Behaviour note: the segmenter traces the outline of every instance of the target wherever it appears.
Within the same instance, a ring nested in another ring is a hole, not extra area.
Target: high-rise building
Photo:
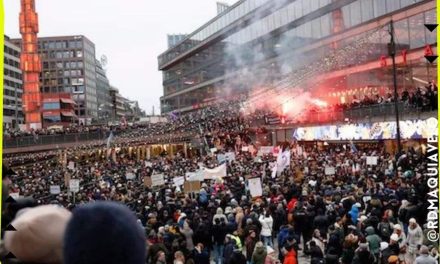
[[[221,2],[217,2],[217,14],[220,14],[229,8],[230,6],[229,4]]]
[[[43,96],[43,105],[42,109],[45,126],[49,124],[68,124],[73,122],[85,125],[90,124],[98,119],[98,104],[97,100],[95,44],[84,36],[80,35],[78,36],[66,36],[46,37],[38,38],[38,48],[42,63],[42,72],[40,76],[41,91]],[[12,41],[19,44],[22,39],[16,39]]]
[[[9,41],[9,37],[5,36],[4,43],[4,79],[3,102],[3,125],[4,129],[18,129],[18,125],[24,123],[24,117],[22,109],[22,96],[23,92],[22,85],[22,72],[20,68],[20,53],[21,49],[17,46]]]
[[[356,96],[360,97],[377,92],[389,93],[393,90],[391,59],[388,53],[389,33],[389,22],[393,19],[396,37],[398,91],[426,85],[428,81],[436,79],[436,63],[430,64],[425,60],[426,50],[433,49],[435,54],[436,34],[428,31],[423,24],[436,24],[436,2],[431,0],[271,0],[240,0],[189,35],[175,46],[170,48],[158,56],[159,69],[163,72],[163,89],[164,95],[161,99],[162,114],[173,111],[188,111],[201,107],[218,98],[235,97],[239,94],[247,94],[255,87],[269,87],[281,80],[289,73],[305,68],[314,62],[359,40],[362,49],[351,50],[351,58],[345,58],[346,64],[331,62],[335,69],[315,76],[313,84],[303,87],[317,97],[323,97],[328,102],[343,102]]]
[[[110,95],[110,86],[109,81],[104,70],[100,61],[96,60],[96,88],[97,94],[98,116],[98,120],[101,122],[106,122],[112,118],[112,99]]]
[[[110,90],[110,94],[112,102],[112,114],[113,118],[112,119],[116,121],[119,121],[126,116],[126,108],[125,104],[126,100],[119,92],[119,89],[113,86],[111,86]]]

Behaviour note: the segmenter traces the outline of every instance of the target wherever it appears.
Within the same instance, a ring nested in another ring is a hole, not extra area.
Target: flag
[[[352,140],[350,141],[351,149],[352,154],[353,153],[357,152],[357,149]]]
[[[107,138],[107,142],[106,144],[108,149],[110,147],[112,142],[113,142],[114,134],[113,136],[113,131],[111,131],[109,137]]]

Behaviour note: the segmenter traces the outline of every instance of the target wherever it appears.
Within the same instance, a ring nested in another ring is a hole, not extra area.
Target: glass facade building
[[[374,92],[380,89],[392,89],[392,81],[390,62],[381,65],[381,58],[388,59],[389,21],[394,21],[397,56],[399,89],[414,88],[436,78],[436,65],[428,63],[424,58],[427,45],[435,51],[436,33],[428,31],[423,24],[436,24],[435,1],[429,0],[242,0],[224,11],[158,57],[159,68],[163,73],[163,87],[164,95],[161,99],[161,109],[163,113],[174,111],[187,111],[201,106],[208,101],[219,96],[233,96],[239,93],[245,93],[255,86],[270,85],[281,79],[286,72],[292,72],[356,41],[365,41],[362,51],[356,51],[351,59],[334,67],[331,71],[318,76],[314,89],[318,91],[320,85],[326,84],[324,97],[342,101],[359,93]],[[256,80],[251,76],[266,76]]]

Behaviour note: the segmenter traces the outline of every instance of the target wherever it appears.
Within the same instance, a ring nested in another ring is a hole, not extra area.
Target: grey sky
[[[36,0],[36,7],[39,18],[40,31],[39,36],[84,35],[93,41],[96,46],[96,55],[98,59],[104,54],[108,57],[107,74],[111,84],[117,87],[123,95],[131,99],[138,100],[142,108],[146,110],[147,114],[151,113],[152,106],[156,106],[156,114],[159,107],[159,97],[163,94],[162,87],[162,75],[157,69],[157,56],[167,48],[166,37],[167,33],[189,33],[205,23],[216,15],[216,0],[90,0]],[[20,0],[5,0],[5,34],[13,38],[20,37],[18,26],[18,17],[20,6]],[[238,0],[221,0],[232,5]]]

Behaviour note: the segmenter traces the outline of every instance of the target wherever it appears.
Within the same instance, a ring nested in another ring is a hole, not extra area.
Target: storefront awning
[[[75,114],[71,112],[64,111],[60,113],[63,114],[61,115],[68,117],[74,117],[75,115]]]
[[[72,104],[76,104],[76,102],[71,99],[63,98],[60,99],[62,103]]]
[[[43,117],[59,117],[60,115],[60,113],[58,112],[43,112]]]

